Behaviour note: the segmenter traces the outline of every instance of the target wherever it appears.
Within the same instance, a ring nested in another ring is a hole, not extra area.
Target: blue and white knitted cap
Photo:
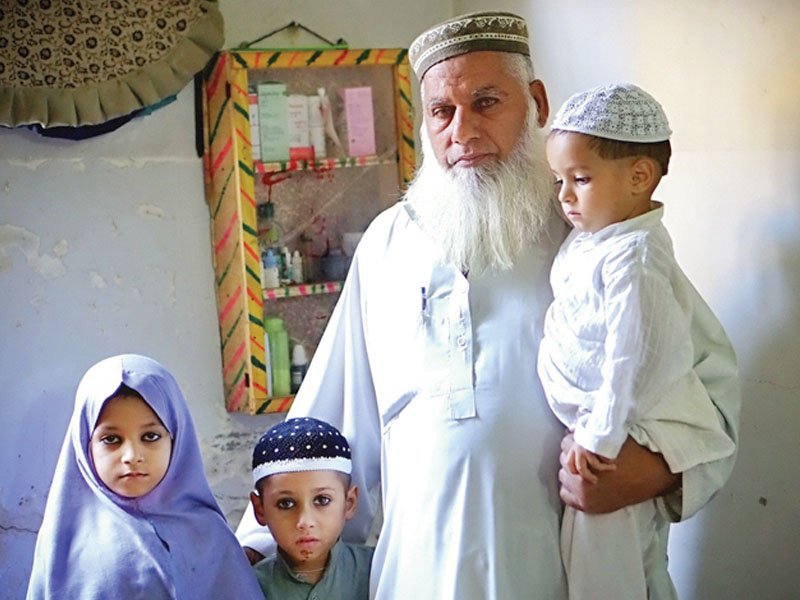
[[[321,470],[333,470],[350,475],[352,469],[351,452],[348,442],[336,428],[325,422],[311,417],[289,419],[272,427],[259,440],[253,452],[252,468],[254,485],[263,478],[273,474]]]
[[[649,94],[640,88],[630,83],[616,83],[593,88],[570,97],[559,110],[554,119],[552,129],[581,133],[623,142],[647,143],[667,141],[672,133],[662,106]]]

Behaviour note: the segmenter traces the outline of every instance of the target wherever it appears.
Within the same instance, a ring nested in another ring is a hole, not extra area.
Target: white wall
[[[730,484],[702,515],[674,529],[670,557],[682,599],[792,598],[800,586],[797,551],[800,534],[800,472],[797,437],[800,339],[800,173],[800,59],[796,48],[800,27],[800,4],[792,0],[661,2],[655,0],[464,2],[405,3],[376,0],[338,2],[223,0],[228,45],[252,39],[296,19],[329,39],[344,37],[352,47],[407,46],[416,33],[437,20],[468,10],[506,7],[530,18],[536,67],[549,88],[554,110],[570,93],[612,79],[631,79],[655,94],[664,104],[675,130],[673,170],[660,189],[679,260],[725,324],[739,354],[744,387],[741,455]],[[0,584],[4,598],[23,598],[36,530],[79,378],[91,363],[114,352],[135,351],[153,355],[173,370],[188,397],[201,439],[211,484],[233,524],[237,521],[248,482],[247,465],[251,443],[271,419],[228,415],[223,408],[207,211],[203,197],[200,160],[194,155],[192,92],[187,88],[173,104],[106,136],[79,143],[45,139],[23,130],[0,130],[0,387],[4,414],[0,426]],[[280,43],[309,41],[282,37]]]
[[[255,438],[276,418],[229,415],[224,409],[213,281],[208,210],[204,198],[201,160],[195,155],[193,93],[190,84],[172,104],[107,135],[81,142],[47,139],[26,130],[0,129],[0,390],[3,412],[0,422],[0,592],[1,598],[24,598],[35,540],[49,484],[71,411],[76,385],[87,368],[99,359],[119,352],[140,352],[158,359],[174,372],[188,399],[202,444],[209,480],[231,523],[237,524],[249,487],[249,457]],[[351,47],[406,47],[414,33],[449,14],[449,1],[413,9],[385,0],[338,3],[223,0],[228,46],[249,40],[296,20],[332,40],[344,37]],[[276,38],[281,44],[314,43],[311,37]]]
[[[673,529],[670,547],[671,570],[682,599],[797,599],[800,586],[800,503],[800,445],[797,430],[800,419],[800,163],[800,4],[795,0],[696,0],[687,3],[650,0],[597,2],[593,0],[491,2],[485,1],[455,1],[456,12],[493,8],[514,10],[530,20],[535,66],[548,87],[553,113],[570,94],[609,81],[629,80],[642,86],[662,101],[674,131],[672,169],[655,195],[666,203],[666,218],[681,265],[723,322],[738,353],[744,393],[740,454],[731,482],[702,514]]]

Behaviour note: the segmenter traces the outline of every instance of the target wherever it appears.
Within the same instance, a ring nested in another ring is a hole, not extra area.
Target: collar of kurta
[[[282,552],[278,550],[276,556],[276,566],[278,570],[282,572],[284,576],[294,581],[299,584],[314,587],[322,583],[331,574],[332,566],[336,564],[342,551],[342,541],[338,540],[331,548],[328,560],[324,568],[322,577],[314,584],[309,583],[302,575],[302,573],[294,570],[290,565]]]
[[[590,248],[596,246],[612,237],[618,236],[635,230],[651,228],[655,226],[662,221],[664,213],[663,203],[656,201],[651,201],[651,210],[639,216],[616,223],[607,226],[594,233],[583,232],[575,234],[575,244]]]
[[[223,45],[223,20],[215,0],[110,0],[106,2],[79,0],[16,0],[0,5],[0,125],[11,127],[27,125],[81,127],[101,124],[152,106],[179,92]]]

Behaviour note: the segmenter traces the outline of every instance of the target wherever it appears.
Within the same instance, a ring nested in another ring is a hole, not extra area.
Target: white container
[[[279,270],[276,258],[272,252],[272,249],[267,249],[263,261],[263,287],[266,289],[274,289],[280,287],[280,283]]]
[[[291,263],[291,279],[292,283],[304,283],[303,268],[303,260],[299,250],[295,250],[292,256]]]

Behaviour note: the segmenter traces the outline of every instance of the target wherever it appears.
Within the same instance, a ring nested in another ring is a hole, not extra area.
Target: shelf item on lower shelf
[[[325,294],[334,294],[341,291],[343,283],[342,281],[326,281],[328,282],[308,283],[284,286],[273,289],[264,289],[263,292],[265,300],[277,300],[283,298],[318,295]]]
[[[267,338],[269,354],[269,371],[272,385],[270,389],[275,397],[285,396],[291,394],[290,355],[288,334],[285,328],[283,319],[276,316],[271,316],[264,319],[263,325]]]

